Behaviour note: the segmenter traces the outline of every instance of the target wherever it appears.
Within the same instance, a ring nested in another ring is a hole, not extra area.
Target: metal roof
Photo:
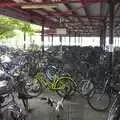
[[[107,27],[108,25],[107,30],[109,29],[109,6],[107,0],[59,0],[4,0],[0,0],[0,14],[5,15],[19,19],[28,21],[36,24],[41,25],[44,23],[46,27],[51,27],[49,28],[54,29],[60,27],[65,27],[71,35],[86,36],[100,36],[101,31],[103,27],[106,23]],[[120,25],[119,27],[120,21],[120,4],[119,0],[114,0],[115,4],[115,14],[114,12],[115,17],[114,21],[115,21],[114,35],[119,37],[120,33]],[[107,34],[108,36],[108,31]]]

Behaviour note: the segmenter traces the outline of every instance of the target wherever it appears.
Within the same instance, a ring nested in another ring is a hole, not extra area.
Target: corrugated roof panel
[[[115,6],[115,16],[120,16],[120,4],[119,4]]]
[[[104,3],[102,7],[102,16],[106,16],[107,13],[109,9],[109,7],[107,3]]]
[[[109,26],[109,20],[110,22],[109,15],[109,7],[107,3],[100,3],[104,0],[98,0],[81,0],[78,2],[73,3],[73,1],[74,0],[69,0],[71,1],[72,1],[71,3],[65,2],[66,3],[61,3],[65,1],[63,0],[0,0],[1,2],[1,9],[2,9],[2,6],[5,6],[10,9],[0,10],[1,14],[11,16],[19,19],[31,21],[31,19],[33,23],[42,24],[42,20],[45,19],[45,26],[55,27],[57,26],[58,20],[60,17],[65,19],[64,22],[64,23],[66,22],[65,26],[67,26],[71,27],[72,30],[74,30],[74,28],[81,31],[81,35],[82,34],[86,35],[84,36],[98,34],[99,36],[100,32],[99,31],[100,25],[103,25],[103,21],[100,19],[105,19]],[[13,4],[14,2],[18,3],[25,2],[26,4],[27,2],[30,7],[30,9],[29,10],[25,9],[22,9]],[[120,23],[120,7],[118,10],[118,13],[115,9],[115,22],[114,22],[116,26]],[[47,2],[50,3],[50,1],[53,1],[55,4],[52,5],[57,5],[57,9],[56,9],[52,7],[48,7]],[[43,7],[38,7],[32,8],[30,2],[35,2],[33,3],[40,2],[42,3],[38,4],[31,4],[34,5],[38,5]],[[11,4],[11,8],[8,7],[8,3],[5,4],[4,2],[12,2]],[[116,10],[119,5],[118,4],[115,8]],[[11,9],[13,7],[16,6],[13,9],[12,11]],[[33,14],[31,17],[31,13],[33,12]],[[56,4],[55,2],[57,1],[58,3]],[[83,5],[82,1],[85,3]],[[109,17],[104,17],[107,15]],[[66,23],[73,22],[69,24]],[[102,11],[101,8],[101,4],[102,6]],[[87,26],[91,26],[92,27],[87,27]],[[120,1],[120,0],[116,0],[116,1]],[[36,13],[35,15],[34,17],[34,13]],[[80,24],[77,24],[78,22]],[[85,27],[85,28],[83,27],[84,25]],[[66,0],[67,2],[68,0]],[[44,4],[44,8],[43,6]],[[58,18],[56,18],[57,16]],[[76,24],[74,24],[75,22]],[[88,34],[87,32],[88,30]],[[53,11],[54,10],[56,11]],[[23,11],[25,12],[22,12]],[[119,17],[116,17],[117,16]],[[38,22],[35,22],[36,21]],[[119,26],[118,27],[119,29]]]
[[[81,10],[77,10],[77,13],[81,16],[86,16],[86,14],[84,8],[79,9]]]
[[[34,12],[38,12],[37,13],[46,17],[49,18],[49,19],[54,21],[57,22],[57,19],[53,17],[49,17],[46,12],[45,12],[38,10],[33,10]]]
[[[81,16],[85,16],[86,14],[82,4],[80,3],[70,3],[69,6],[70,4],[71,8],[75,9],[77,14]]]
[[[82,7],[82,4],[80,3],[69,3],[70,6],[74,8]]]
[[[57,6],[57,10],[58,9],[63,12],[68,10],[68,8],[63,4],[58,4]]]
[[[100,12],[101,4],[99,3],[95,3],[97,4],[89,4],[87,7],[88,14],[91,16],[100,16]]]

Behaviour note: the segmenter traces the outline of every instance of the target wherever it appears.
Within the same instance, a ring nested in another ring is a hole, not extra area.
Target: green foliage
[[[0,19],[0,39],[7,39],[15,36],[16,34],[15,30],[19,30],[23,32],[30,34],[28,35],[33,35],[38,29],[34,27],[35,26],[31,24],[27,22],[26,22],[11,18],[3,16],[1,16]]]

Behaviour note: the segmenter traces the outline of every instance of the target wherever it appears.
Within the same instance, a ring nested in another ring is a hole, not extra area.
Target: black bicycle
[[[26,119],[25,115],[23,111],[19,106],[15,99],[14,89],[13,88],[10,80],[1,80],[0,83],[0,120],[24,120]]]
[[[112,98],[116,93],[117,90],[115,89],[120,87],[120,86],[118,69],[114,69],[116,68],[114,67],[113,66],[112,75],[110,71],[106,72],[104,73],[106,74],[102,74],[104,78],[104,82],[103,80],[102,85],[97,83],[96,85],[94,82],[94,88],[90,93],[87,98],[87,101],[90,107],[96,111],[105,111],[110,107]]]
[[[95,84],[94,82],[94,86],[93,91],[92,89],[87,97],[87,101],[90,107],[96,111],[103,112],[101,111],[105,111],[110,107],[111,101],[111,92],[110,94],[111,90],[110,84],[111,82],[111,77],[112,77],[110,73],[108,72],[106,72],[105,75],[105,79],[102,84],[103,85],[99,84]]]

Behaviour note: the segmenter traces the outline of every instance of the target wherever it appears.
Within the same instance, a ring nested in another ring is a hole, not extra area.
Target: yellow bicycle
[[[66,75],[61,75],[60,77],[56,75],[55,74],[53,78],[52,79],[52,80],[47,79],[44,73],[40,72],[34,77],[34,80],[35,82],[40,84],[40,86],[44,86],[48,89],[52,91],[57,93],[60,97],[71,96],[74,94],[74,90],[75,86],[74,82],[70,76]]]

